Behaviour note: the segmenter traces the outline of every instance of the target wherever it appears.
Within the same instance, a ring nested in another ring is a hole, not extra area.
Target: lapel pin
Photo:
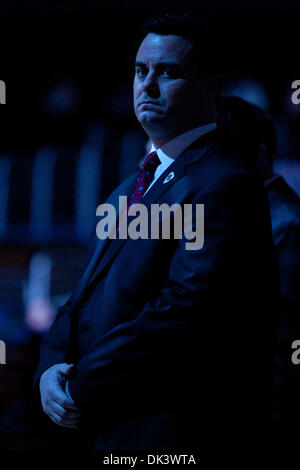
[[[172,172],[168,174],[163,183],[163,184],[167,183],[174,178],[175,175],[174,172]]]

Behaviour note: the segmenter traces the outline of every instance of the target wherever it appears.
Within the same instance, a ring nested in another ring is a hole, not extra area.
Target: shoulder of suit
[[[205,146],[205,153],[198,159],[196,158],[187,163],[191,166],[190,172],[198,171],[201,172],[207,171],[207,172],[216,174],[216,176],[227,175],[231,173],[240,171],[254,174],[245,158],[235,149],[229,144],[220,140],[212,140],[211,142],[207,142]],[[199,154],[203,152],[203,145],[195,145],[190,149],[196,153],[199,149]]]

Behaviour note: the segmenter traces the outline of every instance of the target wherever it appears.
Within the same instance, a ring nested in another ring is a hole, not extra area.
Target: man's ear
[[[256,160],[254,164],[254,170],[261,176],[263,180],[267,180],[269,178],[273,175],[273,165],[268,154],[267,146],[263,143],[261,143],[259,147],[257,156]]]
[[[210,76],[206,79],[207,85],[206,83],[206,88],[207,96],[215,98],[219,97],[219,96],[221,92],[223,80],[223,76],[218,74],[215,74]]]

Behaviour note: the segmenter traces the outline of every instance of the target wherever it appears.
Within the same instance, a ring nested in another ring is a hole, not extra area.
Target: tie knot
[[[142,169],[142,170],[145,169],[155,171],[159,164],[161,163],[158,156],[156,151],[153,151],[147,156],[143,164]]]

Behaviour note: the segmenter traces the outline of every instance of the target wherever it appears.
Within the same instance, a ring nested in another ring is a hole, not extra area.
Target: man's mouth
[[[140,105],[141,106],[143,104],[149,104],[157,106],[160,106],[159,103],[153,101],[147,100],[145,100],[141,102]]]

